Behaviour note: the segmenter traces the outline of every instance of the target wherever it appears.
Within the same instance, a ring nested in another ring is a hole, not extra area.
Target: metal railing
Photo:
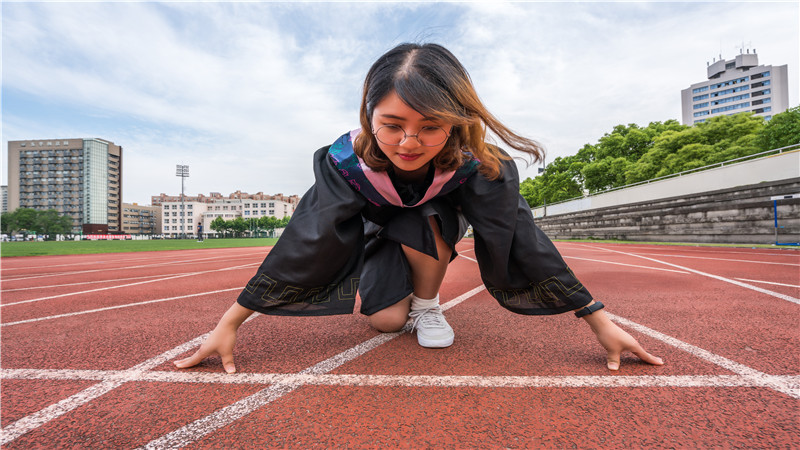
[[[610,188],[602,191],[575,197],[569,199],[547,204],[547,207],[595,196],[632,187],[643,185],[662,180],[681,176],[727,165],[752,159],[760,159],[769,157],[786,152],[796,151],[800,151],[800,143],[765,151],[709,165],[676,173],[618,187]],[[541,205],[533,208],[540,208],[545,205]]]

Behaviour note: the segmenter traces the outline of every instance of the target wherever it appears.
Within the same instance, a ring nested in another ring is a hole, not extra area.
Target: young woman
[[[566,265],[549,239],[534,224],[530,208],[520,195],[517,170],[510,157],[498,147],[485,142],[487,128],[511,148],[539,159],[542,151],[537,143],[514,133],[492,116],[481,102],[464,67],[447,49],[435,44],[401,44],[377,59],[366,77],[360,111],[361,128],[348,133],[314,154],[315,184],[302,199],[285,232],[246,287],[196,354],[175,363],[179,369],[194,366],[210,355],[220,354],[225,371],[234,372],[233,352],[237,329],[255,310],[267,314],[305,316],[353,313],[357,291],[361,298],[361,311],[378,331],[391,332],[403,329],[410,317],[420,345],[435,348],[451,346],[455,337],[439,306],[439,289],[450,261],[456,257],[455,246],[471,223],[474,231],[475,251],[482,279],[489,293],[505,308],[518,314],[547,315],[572,311],[588,323],[607,352],[608,369],[618,370],[621,352],[630,351],[648,363],[659,365],[664,362],[648,353],[629,334],[614,324]]]

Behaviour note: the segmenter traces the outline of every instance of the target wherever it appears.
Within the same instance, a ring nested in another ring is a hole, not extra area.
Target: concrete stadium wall
[[[796,150],[754,160],[746,161],[690,174],[640,185],[628,188],[547,206],[545,211],[544,206],[533,209],[535,218],[589,210],[686,195],[698,194],[708,191],[751,185],[758,183],[790,179],[800,177],[800,151]]]
[[[800,193],[800,178],[789,179],[686,196],[682,196],[546,217],[536,219],[537,224],[552,239],[614,239],[639,241],[713,243],[772,244],[776,243],[772,197]],[[800,242],[800,198],[777,201],[778,231],[778,243]]]

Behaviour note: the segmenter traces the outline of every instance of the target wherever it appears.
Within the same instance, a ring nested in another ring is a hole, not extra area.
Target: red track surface
[[[452,263],[440,296],[445,301],[456,299],[445,313],[457,333],[454,346],[436,351],[418,347],[415,336],[404,333],[385,335],[371,329],[362,315],[309,318],[258,316],[241,327],[236,352],[237,374],[224,374],[216,357],[191,370],[176,370],[170,361],[192,352],[245,285],[268,249],[254,248],[2,259],[2,386],[0,419],[3,448],[57,447],[128,448],[143,447],[418,447],[544,448],[716,447],[789,448],[797,445],[800,390],[800,332],[800,251],[566,243],[557,245],[572,269],[618,323],[667,364],[661,367],[648,366],[628,355],[617,374],[605,369],[605,354],[584,322],[568,314],[552,317],[525,317],[506,312],[483,290],[469,239],[458,246],[462,256]]]

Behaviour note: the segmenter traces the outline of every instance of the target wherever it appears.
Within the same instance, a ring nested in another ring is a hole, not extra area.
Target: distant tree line
[[[246,233],[255,236],[265,232],[271,235],[276,228],[285,228],[290,219],[290,215],[280,219],[273,216],[263,216],[259,218],[248,218],[238,217],[232,220],[226,220],[219,216],[210,223],[209,227],[223,237],[241,237]]]
[[[14,235],[19,234],[26,236],[30,234],[46,236],[46,239],[55,239],[56,235],[72,234],[73,221],[72,217],[65,215],[60,215],[56,209],[38,210],[30,208],[19,208],[14,211],[3,213],[0,217],[0,230],[4,234]]]
[[[680,125],[677,121],[653,122],[644,128],[634,124],[616,126],[611,133],[606,133],[595,145],[587,144],[573,156],[555,158],[538,177],[525,179],[520,186],[520,192],[532,208],[610,189],[660,177],[770,150],[800,143],[800,106],[775,115],[769,120],[747,113],[715,117],[693,126]]]

